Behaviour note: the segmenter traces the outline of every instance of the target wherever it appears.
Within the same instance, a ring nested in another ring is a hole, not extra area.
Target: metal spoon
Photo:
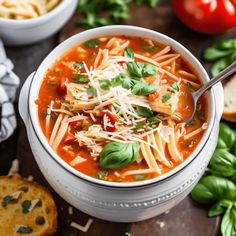
[[[203,94],[209,89],[217,83],[221,81],[222,81],[230,76],[236,72],[236,61],[222,71],[216,76],[210,80],[210,81],[205,84],[198,90],[191,93],[193,101],[193,108],[191,116],[184,122],[189,123],[193,118],[196,111],[197,103],[198,100],[201,96]]]

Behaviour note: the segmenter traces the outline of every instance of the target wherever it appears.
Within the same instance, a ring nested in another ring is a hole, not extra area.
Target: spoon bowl
[[[230,76],[235,73],[236,73],[236,61],[222,71],[216,76],[211,79],[210,81],[205,84],[199,89],[198,90],[191,93],[193,108],[191,116],[188,118],[187,118],[185,122],[188,123],[192,120],[195,114],[197,106],[197,102],[200,97],[209,89],[217,83],[222,81]]]

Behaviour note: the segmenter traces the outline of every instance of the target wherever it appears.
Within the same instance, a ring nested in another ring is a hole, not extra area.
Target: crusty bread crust
[[[236,74],[229,79],[224,85],[224,104],[223,119],[227,120],[228,121],[236,122],[236,98],[235,94],[236,90]]]
[[[34,182],[26,180],[21,177],[17,175],[11,176],[0,176],[0,236],[14,236],[24,235],[35,236],[50,236],[55,234],[57,226],[57,211],[55,203],[51,195],[45,188]],[[31,211],[27,213],[23,213],[22,203],[26,200],[35,200],[35,198],[39,200],[35,207]],[[19,198],[10,202],[5,206],[3,206],[3,198],[16,192],[21,191]],[[30,227],[32,229],[32,233],[27,234],[17,233],[16,229],[18,225],[22,225]],[[37,216],[43,218],[44,223],[36,221]]]

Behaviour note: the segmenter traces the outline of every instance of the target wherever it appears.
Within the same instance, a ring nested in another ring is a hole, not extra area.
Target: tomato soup
[[[119,37],[104,37],[90,40],[69,50],[56,61],[47,72],[41,86],[36,104],[38,108],[39,121],[43,132],[53,150],[67,163],[80,172],[95,178],[107,181],[128,182],[145,180],[159,176],[171,170],[183,162],[196,148],[207,126],[207,104],[205,95],[198,101],[196,114],[190,123],[184,122],[191,115],[193,107],[190,93],[202,85],[199,77],[183,58],[168,45],[163,45],[149,39],[121,36]]]

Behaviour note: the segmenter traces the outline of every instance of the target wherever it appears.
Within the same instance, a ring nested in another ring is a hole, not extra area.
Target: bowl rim
[[[135,34],[142,34],[143,36],[138,37],[145,37],[149,38],[153,35],[154,40],[158,41],[165,40],[168,44],[175,45],[175,51],[177,51],[186,59],[187,56],[191,61],[190,66],[194,65],[195,72],[200,73],[204,83],[210,80],[208,74],[195,56],[186,48],[178,42],[170,37],[158,32],[148,29],[136,26],[118,25],[112,25],[91,29],[77,34],[67,39],[52,50],[42,62],[35,73],[30,84],[28,96],[28,102],[29,118],[32,126],[37,138],[40,142],[42,146],[54,161],[70,173],[75,176],[90,183],[104,187],[125,188],[144,187],[148,185],[156,184],[172,177],[188,166],[198,155],[204,147],[206,142],[207,142],[212,131],[216,113],[215,98],[213,90],[208,91],[208,108],[209,112],[208,123],[208,127],[203,136],[200,142],[190,156],[180,164],[173,169],[164,174],[148,180],[141,181],[120,183],[121,182],[111,182],[97,179],[82,173],[72,167],[63,160],[50,146],[42,131],[38,120],[37,107],[35,104],[41,83],[35,87],[36,82],[42,82],[46,71],[53,65],[58,58],[53,56],[60,51],[60,57],[69,49],[84,42],[79,39],[87,36],[89,41],[89,39],[111,35],[109,36],[120,35],[116,32],[122,31],[126,31],[130,32],[122,35],[132,36]],[[48,65],[47,62],[53,58],[53,62]],[[44,74],[40,74],[40,70],[44,71]],[[32,90],[38,89],[36,92]]]
[[[66,8],[75,1],[73,0],[62,0],[57,6],[50,11],[43,15],[39,16],[35,18],[29,19],[16,20],[14,19],[5,19],[7,18],[0,17],[0,25],[11,26],[31,26],[44,23],[45,22],[55,17],[59,14]]]

